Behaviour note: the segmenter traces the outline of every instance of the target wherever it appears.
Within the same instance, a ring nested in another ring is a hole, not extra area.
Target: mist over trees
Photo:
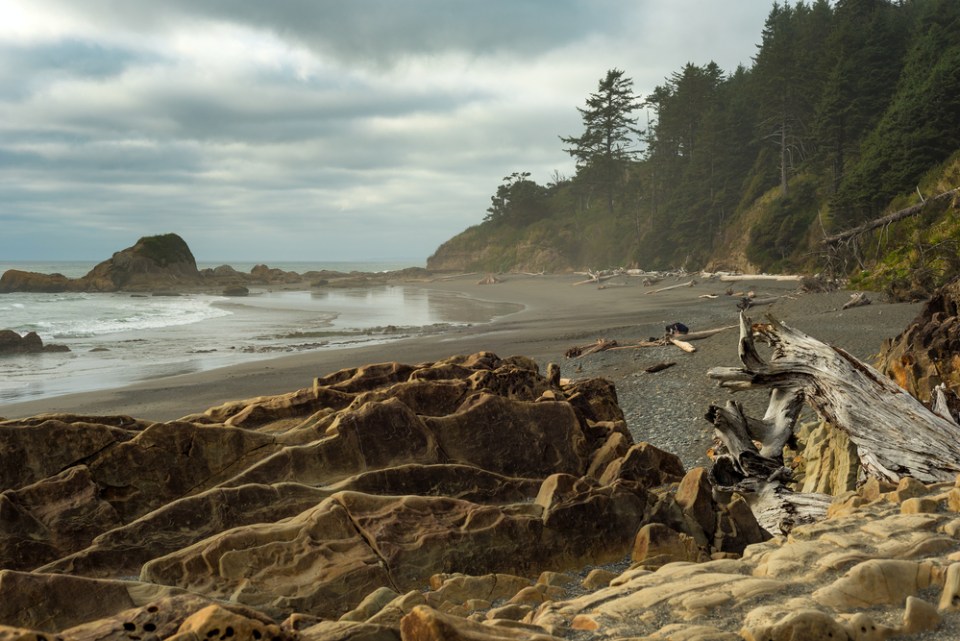
[[[480,231],[503,234],[505,229],[525,243],[547,245],[571,265],[702,268],[737,233],[749,234],[746,259],[764,270],[788,269],[816,265],[815,239],[879,216],[901,194],[915,194],[921,179],[960,151],[960,1],[947,0],[815,0],[772,4],[751,66],[725,71],[712,62],[685,65],[644,96],[636,94],[626,70],[609,69],[580,109],[585,130],[579,134],[561,136],[564,151],[577,158],[577,174],[540,186],[521,170],[504,178]]]

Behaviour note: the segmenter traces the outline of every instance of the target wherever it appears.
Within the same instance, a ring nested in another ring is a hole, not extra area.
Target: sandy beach
[[[319,350],[187,375],[151,379],[129,387],[2,405],[0,417],[17,418],[53,412],[86,415],[122,415],[167,422],[227,401],[288,392],[311,385],[313,378],[347,367],[386,361],[416,363],[480,351],[533,357],[543,368],[549,361],[560,364],[563,376],[572,378],[600,376],[614,380],[632,435],[679,454],[688,466],[701,461],[712,430],[702,417],[710,403],[727,401],[731,394],[715,387],[705,374],[710,367],[737,364],[737,332],[732,329],[695,343],[696,353],[687,354],[672,346],[607,351],[572,359],[564,358],[567,349],[603,338],[627,344],[664,334],[664,326],[678,320],[696,331],[736,324],[738,297],[724,294],[726,290],[755,292],[757,297],[782,296],[776,303],[751,310],[754,318],[768,314],[871,363],[884,338],[896,336],[918,314],[919,304],[886,304],[880,295],[870,294],[872,305],[841,311],[851,292],[797,294],[797,283],[762,280],[729,283],[702,279],[696,285],[652,293],[656,289],[689,281],[692,277],[670,278],[645,288],[637,277],[605,281],[603,289],[593,285],[573,286],[581,277],[573,275],[530,276],[506,275],[495,285],[477,285],[478,275],[420,284],[485,300],[523,304],[524,310],[485,324],[459,328],[446,333],[351,348]],[[669,361],[677,364],[653,375],[644,372],[645,367]],[[737,399],[761,405],[764,399]],[[700,297],[707,294],[720,296],[713,299]]]

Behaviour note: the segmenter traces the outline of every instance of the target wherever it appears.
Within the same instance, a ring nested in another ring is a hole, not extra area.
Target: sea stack
[[[202,281],[194,256],[184,240],[175,233],[143,237],[133,246],[113,254],[111,258],[100,263],[80,279],[71,279],[59,274],[42,274],[17,270],[9,270],[0,277],[0,293],[21,292],[53,292],[76,291],[94,292],[133,291],[149,291],[187,285],[197,285]]]

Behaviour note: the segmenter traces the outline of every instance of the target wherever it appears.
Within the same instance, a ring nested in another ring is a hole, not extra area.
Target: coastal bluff
[[[602,378],[565,379],[553,363],[544,371],[531,359],[482,352],[423,363],[386,362],[332,372],[293,392],[226,403],[172,422],[151,422],[127,416],[44,415],[0,422],[0,452],[19,463],[0,467],[0,639],[265,639],[410,641],[600,639],[696,640],[883,639],[935,630],[947,634],[960,628],[960,483],[872,482],[836,497],[824,520],[774,536],[760,527],[743,495],[721,491],[704,468],[685,469],[677,457],[629,435],[613,384]]]

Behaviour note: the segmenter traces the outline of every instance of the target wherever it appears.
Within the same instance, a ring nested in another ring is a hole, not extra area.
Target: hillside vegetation
[[[585,102],[583,135],[563,137],[559,148],[577,158],[577,173],[540,186],[523,171],[513,172],[496,190],[484,220],[445,243],[428,261],[429,268],[499,271],[530,271],[635,266],[650,269],[703,267],[773,271],[824,271],[855,276],[863,286],[930,287],[959,270],[960,225],[955,200],[827,251],[820,241],[825,237],[960,185],[960,4],[954,0],[819,0],[772,5],[752,65],[725,72],[714,63],[685,65],[644,96],[632,94],[632,83],[622,70],[611,70]],[[642,110],[653,119],[643,132],[635,125]]]

